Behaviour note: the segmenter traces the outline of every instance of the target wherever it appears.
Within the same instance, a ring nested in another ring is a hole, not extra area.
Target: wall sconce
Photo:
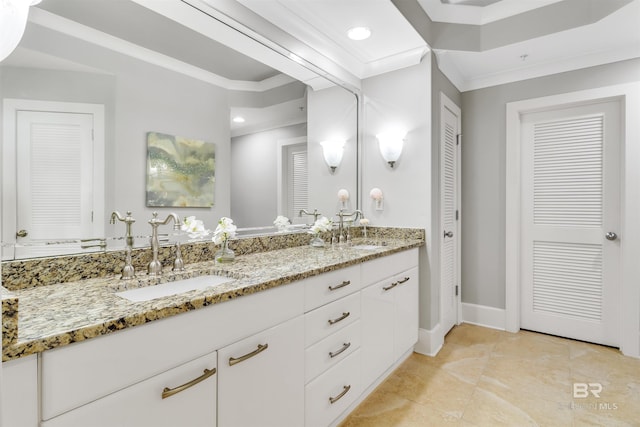
[[[379,146],[382,157],[386,160],[393,169],[395,163],[401,155],[406,134],[398,132],[389,132],[375,135],[379,142]]]
[[[383,194],[381,189],[377,188],[374,188],[370,191],[370,195],[371,199],[375,202],[375,210],[380,211],[384,210],[383,203]]]
[[[42,0],[2,0],[0,3],[0,62],[12,53],[19,43],[23,35],[26,25],[28,15],[29,7],[38,4]]]
[[[337,195],[339,200],[341,204],[341,208],[345,210],[347,202],[349,199],[349,192],[345,189],[340,189]]]
[[[331,173],[334,173],[336,169],[340,164],[343,156],[345,141],[341,140],[327,140],[320,143],[323,149],[323,153],[325,161],[331,170]]]

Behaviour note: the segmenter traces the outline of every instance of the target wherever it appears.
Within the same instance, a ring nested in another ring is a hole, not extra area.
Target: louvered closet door
[[[23,111],[19,111],[17,117],[17,229],[28,231],[27,237],[20,238],[18,244],[25,245],[37,241],[59,241],[72,238],[76,239],[92,237],[93,145],[92,137],[93,115],[87,114]],[[56,245],[27,247],[20,249],[26,251],[25,256],[49,255],[49,250],[55,251]]]
[[[529,114],[523,117],[522,222],[522,249],[521,328],[614,346],[618,346],[619,266],[619,239],[609,241],[605,235],[610,231],[619,234],[620,141],[621,129],[619,104],[615,102],[602,102],[573,108]]]

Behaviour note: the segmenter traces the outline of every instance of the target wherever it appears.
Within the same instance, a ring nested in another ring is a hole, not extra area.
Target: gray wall
[[[356,187],[357,179],[356,167],[357,157],[357,104],[355,95],[340,87],[332,87],[321,90],[309,90],[307,94],[308,117],[308,161],[309,183],[309,210],[317,209],[324,216],[331,218],[340,210],[337,194],[340,189],[345,189],[349,192],[351,199],[347,209],[355,208],[357,191]],[[342,162],[333,174],[324,161],[321,142],[330,139],[346,140]]]
[[[231,139],[231,216],[239,227],[252,227],[272,225],[273,221],[279,213],[277,203],[277,171],[278,141],[280,140],[306,136],[307,130],[306,124],[299,124],[236,137]]]
[[[432,196],[432,169],[437,166],[437,158],[432,161],[431,132],[431,59],[428,55],[421,64],[363,80],[362,89],[364,99],[363,150],[362,156],[363,172],[363,210],[373,226],[391,226],[425,228],[427,232],[427,247],[420,249],[420,328],[431,329],[438,323],[439,301],[436,287],[430,287],[435,282],[431,273],[432,237],[431,228],[433,212],[438,209]],[[402,155],[392,170],[382,158],[375,135],[382,132],[389,126],[402,128],[407,131]],[[384,211],[376,211],[368,193],[373,187],[381,188],[384,196]]]
[[[616,63],[568,72],[462,93],[462,208],[464,219],[462,226],[462,302],[500,308],[505,308],[505,246],[506,104],[510,102],[636,81],[640,81],[640,58]]]

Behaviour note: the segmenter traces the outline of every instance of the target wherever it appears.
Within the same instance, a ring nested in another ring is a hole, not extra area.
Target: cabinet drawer
[[[209,354],[100,399],[41,423],[42,427],[163,427],[187,426],[194,427],[214,426],[216,422],[216,367],[216,352]],[[162,398],[164,388],[174,389],[191,382],[192,385],[168,397]]]
[[[360,270],[359,264],[353,266],[312,277],[304,280],[305,294],[305,312],[307,312],[357,291],[361,289]]]
[[[327,426],[348,408],[359,396],[362,392],[360,382],[360,351],[357,350],[335,366],[307,385],[305,391],[305,426],[310,427],[319,427]]]
[[[310,381],[354,352],[360,347],[361,339],[361,322],[358,320],[351,324],[332,334],[322,340],[307,348],[305,352],[305,383]]]
[[[345,327],[359,319],[361,307],[360,302],[360,293],[355,293],[305,314],[305,347],[309,346],[315,343],[329,335]]]
[[[363,287],[365,287],[384,279],[389,278],[395,275],[399,272],[418,266],[418,248],[414,248],[409,250],[390,255],[361,264],[362,271],[361,272]]]

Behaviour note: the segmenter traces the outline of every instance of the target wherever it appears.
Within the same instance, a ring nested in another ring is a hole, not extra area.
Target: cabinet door
[[[362,311],[361,315],[362,329],[362,383],[365,388],[378,378],[394,361],[394,336],[395,330],[394,321],[395,313],[394,288],[391,284],[395,283],[394,279],[390,278],[369,286],[362,291]]]
[[[212,427],[216,425],[216,382],[215,378],[216,352],[209,354],[100,399],[41,423],[42,427],[154,427],[167,426]]]
[[[418,339],[419,320],[418,281],[418,268],[416,267],[396,276],[395,281],[398,285],[393,290],[395,298],[395,306],[394,361],[398,360],[404,353],[413,348]]]
[[[247,426],[274,427],[300,427],[304,422],[304,317],[300,316],[219,350],[218,403],[218,426],[223,427],[243,427]]]
[[[31,355],[26,357],[15,360],[4,362],[0,368],[2,371],[1,385],[2,389],[0,405],[0,426],[7,427],[38,427],[38,386],[37,355]]]

